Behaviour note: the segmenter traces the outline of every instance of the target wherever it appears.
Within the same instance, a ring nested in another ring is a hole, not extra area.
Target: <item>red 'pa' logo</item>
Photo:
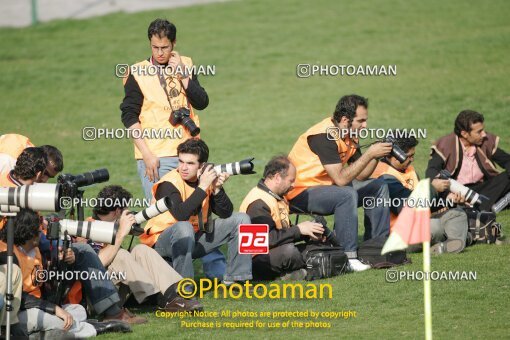
[[[240,224],[239,227],[239,245],[238,250],[239,254],[269,254],[269,226],[266,224]]]

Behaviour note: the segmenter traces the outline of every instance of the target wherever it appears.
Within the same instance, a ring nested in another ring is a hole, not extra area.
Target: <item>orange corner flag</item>
[[[406,205],[398,216],[396,223],[391,233],[382,250],[381,254],[389,253],[393,251],[406,249],[409,245],[421,243],[430,241],[430,209],[429,205],[430,197],[430,179],[425,179],[420,181],[415,189],[407,200]]]

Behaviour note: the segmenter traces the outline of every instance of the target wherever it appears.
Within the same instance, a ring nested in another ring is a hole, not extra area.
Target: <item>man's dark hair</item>
[[[264,170],[263,177],[265,179],[274,177],[278,172],[282,178],[286,177],[291,163],[287,156],[283,155],[277,155],[272,158],[266,165]]]
[[[472,129],[471,126],[476,123],[484,123],[484,118],[482,114],[478,112],[471,110],[465,110],[460,112],[456,118],[454,126],[454,131],[457,136],[461,137],[461,131],[465,131],[469,133]]]
[[[203,140],[194,138],[190,138],[182,143],[177,147],[177,151],[178,155],[182,153],[191,154],[197,155],[199,163],[207,162],[209,155],[209,150],[207,144]]]
[[[356,114],[356,110],[358,106],[362,106],[368,109],[368,98],[363,97],[355,94],[350,94],[352,95],[347,95],[342,97],[338,102],[335,109],[334,113],[333,118],[338,124],[343,116],[347,117],[351,123]]]
[[[40,220],[38,214],[32,210],[28,209],[20,209],[20,210],[15,217],[8,217],[10,218],[14,218],[14,245],[20,246],[24,244],[28,241],[32,239],[39,234],[40,230]],[[6,228],[3,228],[1,232],[1,238],[5,243],[7,239]]]
[[[127,208],[127,204],[132,197],[131,193],[122,187],[118,185],[110,185],[105,187],[98,193],[97,198],[97,205],[93,208],[93,213],[95,216],[100,215],[105,215],[118,208],[122,209]]]
[[[39,171],[40,172],[45,171],[47,164],[47,157],[45,151],[40,147],[30,147],[25,149],[18,157],[13,172],[16,178],[24,180],[34,179]]]
[[[410,137],[400,138],[396,138],[394,139],[394,143],[400,147],[403,151],[407,153],[410,149],[417,146],[419,142],[418,141],[414,136],[408,136]]]
[[[148,39],[151,40],[152,36],[156,35],[160,38],[167,37],[172,43],[175,42],[176,36],[176,26],[167,20],[158,18],[149,24],[148,30]]]
[[[41,146],[40,146],[46,154],[47,156],[48,163],[52,164],[53,167],[56,172],[60,172],[63,171],[64,165],[63,160],[63,156],[59,149],[51,145],[43,145]]]

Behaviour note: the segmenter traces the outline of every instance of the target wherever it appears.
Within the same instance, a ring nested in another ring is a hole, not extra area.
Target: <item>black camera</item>
[[[108,169],[104,168],[102,169],[98,169],[90,172],[86,172],[81,174],[76,175],[68,174],[63,174],[59,175],[57,181],[62,187],[62,193],[61,197],[75,197],[79,188],[85,186],[92,185],[92,184],[105,182],[109,180],[109,174]]]
[[[327,243],[328,242],[335,247],[340,247],[340,245],[337,240],[335,235],[327,226],[327,222],[324,217],[319,215],[315,215],[314,218],[313,222],[320,223],[323,227],[324,231],[322,235],[315,235],[320,237],[321,236],[325,238]]]
[[[190,117],[190,111],[186,108],[183,107],[176,110],[171,113],[169,120],[170,123],[174,126],[181,124],[188,130],[190,134],[194,137],[200,133],[200,128],[195,125],[194,121]]]
[[[406,161],[408,157],[406,153],[397,145],[394,138],[388,137],[382,142],[393,144],[392,145],[392,149],[390,155],[394,157],[401,163],[405,162]]]

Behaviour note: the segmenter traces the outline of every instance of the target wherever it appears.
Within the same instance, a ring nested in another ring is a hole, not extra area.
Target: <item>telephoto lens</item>
[[[25,185],[14,188],[0,188],[0,204],[3,212],[13,212],[20,211],[15,207],[31,209],[35,211],[41,211],[58,212],[62,207],[60,206],[61,188],[60,184],[40,183],[36,183],[31,185]]]
[[[77,187],[87,186],[92,184],[105,182],[109,180],[109,171],[105,168],[101,168],[103,169],[98,169],[90,172],[86,172],[78,175],[75,175],[72,181]]]
[[[170,208],[171,202],[169,197],[163,197],[150,206],[143,210],[135,214],[136,223],[140,225],[144,222],[165,212]]]
[[[237,162],[230,163],[215,165],[214,169],[218,174],[223,173],[227,173],[231,175],[236,175],[240,174],[244,175],[251,174],[255,174],[253,162],[254,158],[250,158]]]
[[[450,183],[450,192],[457,194],[463,197],[465,201],[472,205],[478,204],[479,206],[482,202],[482,199],[486,199],[486,197],[481,195],[457,181],[451,178],[450,172],[446,170],[441,170],[439,179],[448,179]]]

